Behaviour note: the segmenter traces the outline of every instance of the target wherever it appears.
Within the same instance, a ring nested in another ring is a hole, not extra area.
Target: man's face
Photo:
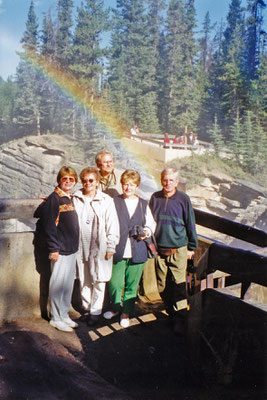
[[[103,154],[97,165],[100,170],[101,175],[104,176],[111,174],[114,168],[113,157],[109,154],[105,154],[104,156]]]
[[[178,180],[175,176],[174,174],[164,174],[161,181],[164,192],[167,195],[171,195],[175,193],[177,185],[178,185]]]

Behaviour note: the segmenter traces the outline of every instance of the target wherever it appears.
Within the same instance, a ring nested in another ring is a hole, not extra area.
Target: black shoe
[[[90,316],[87,320],[87,325],[90,327],[92,327],[96,325],[99,319],[99,316],[97,315],[90,315]]]
[[[81,322],[87,322],[87,321],[90,317],[90,313],[88,312],[84,312],[86,313],[83,313],[79,319]]]

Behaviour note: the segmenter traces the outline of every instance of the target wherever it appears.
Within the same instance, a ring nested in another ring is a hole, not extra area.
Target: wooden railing
[[[227,274],[232,274],[234,270],[234,275],[240,277],[240,282],[244,282],[247,287],[248,282],[255,281],[266,286],[267,264],[267,259],[265,255],[258,254],[254,252],[241,249],[236,249],[230,246],[217,244],[213,246],[212,255],[207,259],[206,274],[212,273],[215,270],[219,270]],[[197,224],[199,225],[255,245],[261,248],[267,248],[267,233],[262,230],[233,221],[196,209],[194,209]],[[34,211],[42,200],[34,199],[0,199],[0,220],[16,219],[21,220],[32,219]],[[252,264],[258,266],[256,276],[251,266]]]
[[[175,144],[174,145],[173,140],[175,136],[170,134],[169,137],[171,141],[171,143],[164,143],[164,135],[159,134],[145,133],[140,133],[137,135],[133,135],[129,132],[125,132],[124,137],[142,142],[144,141],[148,143],[155,144],[162,148],[177,149],[184,149],[195,150],[200,147],[204,147],[204,148],[212,150],[213,148],[212,144],[202,141],[198,141],[198,145],[186,144]]]
[[[196,209],[194,209],[197,224],[204,227],[209,228],[216,231],[233,237],[260,247],[267,247],[267,233],[262,230],[246,225],[212,214]]]

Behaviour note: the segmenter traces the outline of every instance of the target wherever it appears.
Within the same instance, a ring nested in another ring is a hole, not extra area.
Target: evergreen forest
[[[226,21],[212,22],[208,11],[203,21],[201,30],[197,29],[194,0],[117,0],[116,9],[105,9],[103,0],[83,0],[78,8],[74,9],[73,0],[58,0],[55,15],[48,11],[39,22],[32,0],[29,9],[24,33],[21,39],[23,49],[16,74],[5,81],[0,78],[0,144],[26,135],[67,134],[77,139],[89,138],[95,134],[94,123],[94,114],[100,108],[107,121],[110,117],[110,127],[116,121],[119,132],[128,131],[133,124],[137,124],[141,132],[182,135],[192,129],[201,140],[213,143],[216,154],[226,147],[244,171],[254,174],[263,173],[267,160],[266,108],[267,59],[265,52],[266,33],[264,29],[263,13],[267,3],[263,0],[247,0],[244,8],[239,0],[229,0],[229,8]],[[109,42],[102,39],[106,34],[110,38]]]

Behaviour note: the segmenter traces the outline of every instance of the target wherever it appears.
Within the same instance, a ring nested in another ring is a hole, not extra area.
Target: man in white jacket
[[[101,177],[97,169],[93,167],[83,168],[80,174],[80,178],[82,183],[82,189],[76,192],[74,199],[75,208],[79,218],[80,230],[80,241],[77,261],[83,309],[89,326],[93,326],[97,321],[99,316],[102,312],[106,283],[111,279],[113,254],[115,253],[115,248],[119,240],[119,225],[113,200],[110,196],[98,189]]]

